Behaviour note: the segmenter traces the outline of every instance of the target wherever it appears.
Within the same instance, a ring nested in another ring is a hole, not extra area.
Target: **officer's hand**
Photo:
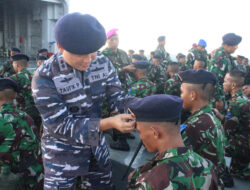
[[[115,116],[107,118],[101,120],[100,125],[100,130],[102,131],[110,129],[116,129],[123,133],[127,133],[131,132],[135,130],[135,125],[136,123],[134,117],[130,114],[120,114]]]
[[[216,101],[216,108],[219,110],[223,110],[224,108],[224,102],[222,101]]]
[[[117,115],[113,117],[111,117],[113,124],[113,128],[117,129],[118,130],[123,133],[127,133],[131,132],[135,130],[135,120],[133,116],[129,114],[120,114],[118,115]]]

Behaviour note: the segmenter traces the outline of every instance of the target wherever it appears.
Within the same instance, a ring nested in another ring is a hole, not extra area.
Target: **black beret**
[[[133,54],[132,57],[134,59],[139,60],[137,61],[142,60],[143,60],[143,57],[141,55],[137,54]]]
[[[91,53],[95,52],[101,48],[106,42],[106,35],[105,30],[95,17],[87,14],[75,13],[67,14],[58,20],[55,26],[55,38],[62,48],[74,54],[82,55]]]
[[[226,44],[230,46],[234,46],[239,44],[241,42],[242,38],[242,37],[237,35],[234,33],[227,33],[229,34],[225,34],[222,39],[224,44]]]
[[[176,57],[176,59],[184,58],[187,57],[183,54],[182,53],[178,53]]]
[[[155,54],[154,53],[153,58],[161,60],[162,58],[163,57],[159,54]]]
[[[215,85],[217,80],[215,75],[211,72],[207,71],[203,69],[196,70],[190,69],[179,73],[178,75],[181,82],[183,83],[200,84],[205,84],[210,83],[214,85]]]
[[[13,80],[9,78],[3,78],[1,79],[0,80],[0,91],[7,89],[11,89],[17,92],[19,92],[19,88],[17,83]]]
[[[150,62],[146,61],[137,61],[133,63],[132,64],[136,67],[134,68],[141,69],[146,69],[152,64]]]
[[[44,48],[40,49],[39,48],[38,53],[48,52],[48,50]]]
[[[29,61],[29,58],[26,54],[20,53],[16,54],[15,55],[11,57],[13,61],[25,60]]]
[[[35,60],[46,60],[49,59],[45,56],[37,56],[37,59]]]
[[[13,46],[12,48],[11,46],[11,51],[21,52],[19,48]]]
[[[175,122],[179,120],[181,113],[183,101],[181,98],[175,96],[162,94],[158,94],[160,95],[156,95],[148,96],[144,98],[138,99],[132,103],[128,106],[133,113],[136,117],[136,121],[153,122]]]
[[[159,36],[158,38],[158,42],[161,42],[165,40],[165,36]]]

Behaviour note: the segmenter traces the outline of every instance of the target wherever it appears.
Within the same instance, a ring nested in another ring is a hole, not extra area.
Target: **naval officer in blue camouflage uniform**
[[[97,53],[97,50],[105,44],[106,40],[106,34],[102,25],[93,17],[89,15],[77,13],[72,13],[66,15],[57,21],[55,28],[55,36],[59,52],[41,65],[35,73],[33,78],[32,85],[33,96],[37,107],[42,116],[43,122],[42,150],[45,173],[44,190],[65,189],[74,189],[78,176],[81,176],[84,185],[86,189],[100,190],[107,190],[112,189],[111,178],[111,166],[109,152],[102,131],[113,128],[125,133],[133,131],[135,126],[135,122],[130,114],[122,114],[101,120],[101,111],[102,101],[106,98],[112,110],[119,111],[125,111],[128,104],[134,99],[125,94],[122,90],[121,85],[116,72],[113,66],[106,56]]]

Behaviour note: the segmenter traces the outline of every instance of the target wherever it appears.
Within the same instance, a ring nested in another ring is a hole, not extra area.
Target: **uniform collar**
[[[159,153],[156,155],[154,160],[156,161],[160,161],[174,157],[187,154],[188,153],[191,151],[189,148],[185,147],[175,147],[177,148],[172,148],[167,151],[163,152],[164,153]]]
[[[238,90],[232,97],[233,98],[244,95],[242,90]]]
[[[198,117],[199,116],[205,113],[212,113],[212,110],[210,105],[209,104],[205,106],[200,109],[191,115],[190,118]]]
[[[1,111],[7,111],[5,110],[11,111],[9,110],[14,110],[14,105],[11,103],[6,103],[1,106]]]

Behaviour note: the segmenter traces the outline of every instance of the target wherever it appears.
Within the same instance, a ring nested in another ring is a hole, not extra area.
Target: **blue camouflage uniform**
[[[87,186],[93,186],[97,189],[110,189],[111,181],[111,166],[109,152],[103,135],[99,130],[102,102],[105,96],[112,109],[121,110],[123,111],[124,107],[130,99],[121,89],[121,85],[116,72],[112,64],[104,55],[98,54],[86,71],[81,71],[74,69],[66,63],[65,63],[61,54],[57,53],[43,64],[35,73],[33,78],[32,85],[33,96],[37,107],[42,116],[43,122],[42,148],[45,173],[45,189],[52,189],[57,187],[57,183],[66,185],[64,187],[73,187],[77,176],[85,176]]]

